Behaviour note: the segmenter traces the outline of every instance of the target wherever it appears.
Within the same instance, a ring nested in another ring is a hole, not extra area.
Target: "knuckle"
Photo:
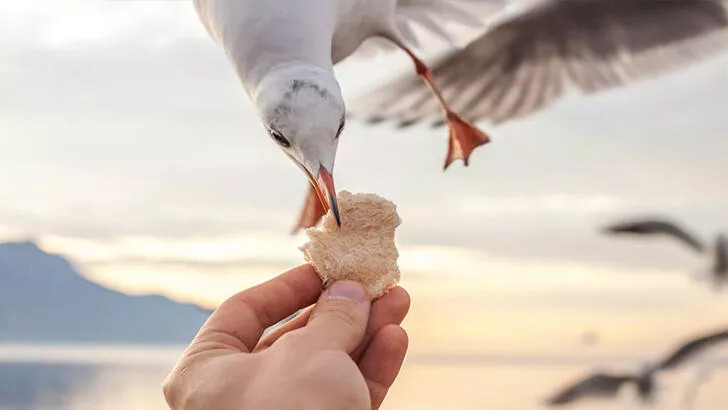
[[[338,327],[348,330],[358,330],[360,323],[358,312],[355,311],[346,307],[338,306],[333,306],[325,312],[322,312],[328,320],[336,322]]]
[[[297,329],[286,333],[280,336],[275,342],[271,343],[271,345],[282,345],[295,346],[300,344],[304,338],[302,333]]]
[[[173,376],[167,378],[164,382],[162,386],[162,391],[166,402],[171,409],[177,408],[177,403],[178,391],[176,378]]]

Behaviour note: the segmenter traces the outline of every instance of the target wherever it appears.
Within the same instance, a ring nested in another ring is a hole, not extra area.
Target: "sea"
[[[161,391],[162,382],[183,350],[183,346],[45,345],[0,345],[0,410],[46,409],[50,410],[167,409]],[[553,392],[595,369],[606,368],[627,368],[638,366],[642,359],[635,357],[534,356],[482,354],[426,353],[409,354],[396,385],[391,389],[382,409],[466,409],[527,410],[548,408],[542,403]],[[623,389],[615,399],[579,402],[569,407],[575,409],[661,409],[728,410],[728,359],[716,358],[707,365],[695,366],[658,379],[658,395],[653,403],[640,403],[629,388]],[[693,400],[689,400],[690,391],[695,392]]]

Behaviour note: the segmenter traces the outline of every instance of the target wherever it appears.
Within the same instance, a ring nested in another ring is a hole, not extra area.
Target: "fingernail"
[[[359,303],[363,302],[367,300],[366,292],[362,286],[362,285],[354,281],[346,280],[336,282],[328,289],[328,299],[344,299]]]

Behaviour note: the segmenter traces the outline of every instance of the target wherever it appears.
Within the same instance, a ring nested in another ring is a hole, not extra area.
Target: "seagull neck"
[[[306,72],[324,73],[334,75],[333,67],[330,56],[330,46],[329,48],[327,58],[323,58],[315,55],[303,55],[303,53],[286,53],[279,55],[269,55],[264,63],[248,65],[246,64],[237,67],[239,75],[247,92],[252,96],[255,92],[257,87],[268,77],[282,73],[288,73],[297,71]]]
[[[333,73],[332,52],[332,41],[335,23],[335,16],[329,0],[311,0],[303,1],[285,1],[285,12],[280,11],[280,5],[274,7],[278,2],[264,2],[255,4],[261,9],[258,16],[249,16],[234,27],[232,35],[226,35],[225,48],[249,94],[253,92],[255,87],[272,71],[292,66],[308,66]]]
[[[297,75],[334,75],[333,66],[330,61],[323,64],[306,59],[296,58],[283,59],[268,67],[268,69],[257,74],[256,84],[260,84],[265,78],[273,76],[293,76],[293,78]]]
[[[259,77],[250,86],[247,90],[253,101],[258,105],[264,103],[260,100],[265,98],[272,90],[277,95],[282,94],[288,91],[290,86],[296,81],[308,81],[314,83],[327,84],[333,88],[338,89],[338,85],[335,80],[333,70],[331,66],[321,66],[307,61],[299,60],[285,60],[273,66]]]

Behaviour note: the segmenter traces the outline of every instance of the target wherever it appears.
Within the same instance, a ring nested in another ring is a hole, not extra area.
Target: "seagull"
[[[476,120],[487,119],[497,122],[523,116],[544,108],[561,96],[568,85],[587,93],[614,87],[696,60],[698,56],[720,48],[728,23],[724,0],[258,0],[194,0],[196,10],[212,39],[224,49],[271,138],[304,172],[312,184],[297,227],[312,226],[329,208],[340,223],[333,178],[334,161],[347,112],[333,66],[356,52],[367,39],[391,44],[412,59],[416,76],[395,80],[353,104],[352,114],[380,120],[392,118],[409,125],[441,112],[439,123],[449,126],[445,169],[458,159],[467,164],[474,149],[491,141],[489,135],[473,125]],[[478,36],[438,60],[432,68],[413,50],[428,38],[412,26],[453,41],[460,37],[457,28],[475,28]]]
[[[714,345],[728,340],[728,330],[724,330],[719,332],[703,336],[688,342],[681,346],[668,357],[662,361],[659,367],[660,370],[670,370],[676,368],[704,352],[707,349]],[[714,370],[713,366],[704,359],[699,364],[692,379],[688,384],[683,395],[683,404],[685,409],[691,409],[696,399],[699,387],[704,381],[708,380]]]
[[[611,398],[615,397],[624,384],[633,383],[637,386],[637,391],[640,398],[644,401],[648,401],[652,396],[654,387],[650,377],[640,379],[639,375],[625,374],[616,374],[599,372],[590,375],[566,387],[547,400],[546,404],[550,406],[559,406],[568,404],[588,398]]]
[[[702,240],[678,224],[665,219],[642,219],[614,224],[606,227],[603,232],[616,235],[640,235],[644,236],[657,235],[673,237],[697,253],[701,254],[705,253],[707,247]],[[715,239],[710,253],[713,260],[712,265],[707,270],[699,272],[695,275],[697,279],[707,279],[712,281],[714,289],[719,289],[728,282],[728,238],[722,234],[718,234]]]
[[[617,374],[601,372],[594,373],[562,389],[546,401],[546,405],[557,406],[569,404],[587,398],[614,398],[624,384],[633,384],[636,388],[639,399],[646,403],[653,399],[655,388],[654,375],[662,371],[674,370],[718,343],[728,341],[728,329],[717,332],[701,336],[688,341],[682,344],[655,364],[645,366],[642,371],[632,374]]]
[[[591,347],[597,345],[599,342],[599,337],[600,339],[599,333],[593,330],[587,330],[582,333],[581,338],[581,344],[584,346]]]
[[[682,227],[675,223],[664,219],[645,219],[641,220],[631,221],[611,225],[605,228],[605,232],[611,234],[657,235],[673,237],[697,252],[703,252],[705,248],[704,244],[694,235]]]

